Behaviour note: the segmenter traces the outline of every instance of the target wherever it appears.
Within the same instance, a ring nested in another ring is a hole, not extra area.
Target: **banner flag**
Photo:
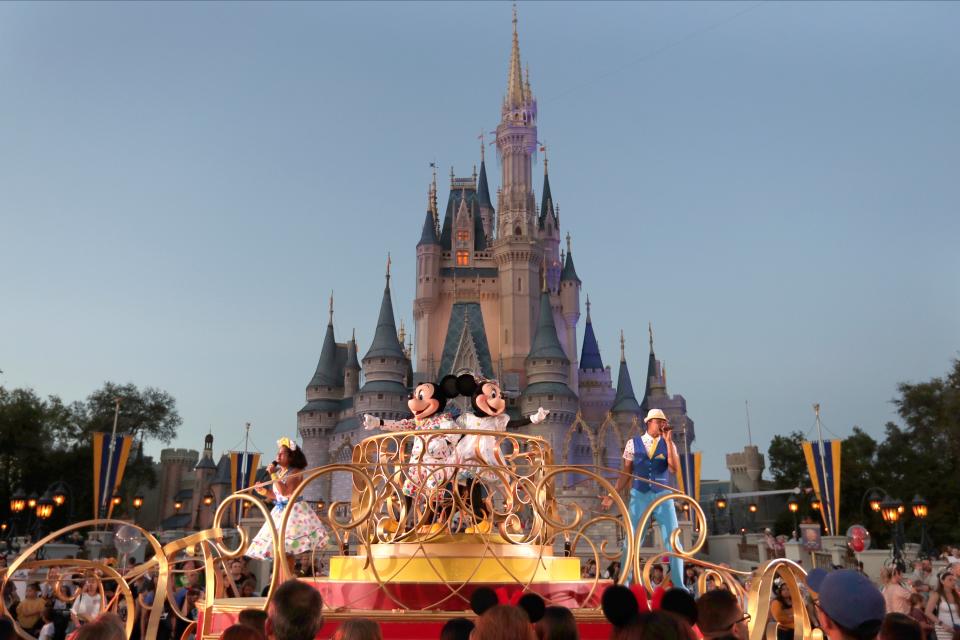
[[[237,452],[230,452],[230,461],[231,491],[234,493],[250,487],[254,482],[259,465],[261,453]],[[241,507],[243,503],[237,502],[234,512],[238,522],[241,514]]]
[[[93,436],[93,449],[94,507],[93,512],[95,518],[102,517],[111,518],[113,507],[112,496],[119,490],[132,446],[133,437],[129,435],[117,435],[112,438],[112,452],[111,448],[111,436],[106,433],[95,432]]]
[[[803,442],[803,450],[815,493],[821,504],[820,513],[829,536],[837,535],[839,529],[839,511],[841,468],[841,440],[826,440],[821,442],[824,449],[820,450],[820,443],[807,441]]]

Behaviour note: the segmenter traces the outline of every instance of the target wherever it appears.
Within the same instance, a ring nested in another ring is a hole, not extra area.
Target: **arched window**
[[[457,266],[469,266],[469,251],[456,251],[456,262]]]

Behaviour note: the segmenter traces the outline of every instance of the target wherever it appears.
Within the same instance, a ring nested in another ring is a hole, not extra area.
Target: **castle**
[[[551,411],[545,423],[523,427],[522,432],[549,440],[558,463],[600,465],[617,468],[626,439],[643,431],[642,417],[649,408],[662,408],[677,428],[681,451],[695,439],[694,422],[687,417],[684,397],[667,393],[665,367],[654,357],[652,329],[644,395],[638,402],[625,358],[623,331],[616,387],[601,357],[587,299],[582,341],[578,344],[582,282],[575,268],[569,232],[562,251],[559,207],[552,196],[546,150],[537,146],[537,106],[528,71],[523,75],[515,12],[507,86],[494,139],[502,175],[493,206],[482,144],[479,170],[468,177],[456,177],[451,169],[450,188],[442,220],[439,215],[436,172],[429,187],[422,232],[416,246],[416,296],[413,301],[414,335],[410,345],[404,345],[405,331],[397,329],[391,295],[389,262],[373,342],[360,360],[356,337],[338,344],[333,329],[333,301],[316,371],[306,386],[306,403],[296,416],[304,451],[311,466],[350,461],[353,445],[373,433],[362,430],[362,413],[392,420],[409,417],[406,402],[414,384],[467,370],[498,379],[509,398],[508,411],[515,416],[532,414],[541,406]],[[349,477],[341,485],[327,478],[308,487],[308,500],[348,500],[350,491]],[[544,172],[539,206],[533,189],[533,161],[536,151],[542,150]]]

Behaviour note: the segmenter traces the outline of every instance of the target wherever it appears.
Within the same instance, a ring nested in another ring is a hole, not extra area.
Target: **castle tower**
[[[402,345],[400,344],[394,316],[390,287],[390,261],[388,257],[386,276],[386,282],[373,341],[362,361],[365,381],[356,397],[354,405],[356,416],[369,413],[381,418],[394,420],[407,417],[409,413],[406,402],[408,395],[408,390],[404,383],[408,368],[408,361]]]
[[[548,288],[552,293],[559,290],[562,265],[560,258],[560,241],[559,216],[554,204],[550,186],[548,171],[548,160],[544,146],[544,177],[540,211],[538,218],[537,230],[544,255],[544,263]]]
[[[695,422],[687,416],[686,400],[681,394],[670,395],[667,390],[666,365],[657,359],[654,352],[652,325],[649,325],[649,333],[650,355],[649,354],[646,388],[641,408],[644,415],[651,409],[661,409],[675,429],[675,439],[679,453],[688,453],[695,438]]]
[[[431,357],[438,354],[432,354],[430,344],[432,329],[432,319],[437,310],[436,306],[440,296],[440,275],[442,248],[438,231],[439,223],[437,205],[437,195],[436,174],[434,169],[434,178],[429,190],[427,210],[420,239],[416,249],[417,261],[416,272],[416,294],[413,311],[415,328],[417,362],[416,370],[432,377],[435,373],[431,366]]]
[[[726,465],[730,473],[731,492],[750,492],[759,490],[761,476],[765,466],[764,456],[759,451],[758,447],[754,445],[749,445],[744,447],[742,452],[726,454]]]
[[[620,335],[620,358],[616,394],[610,411],[624,438],[628,439],[634,436],[633,426],[636,419],[640,432],[644,431],[642,411],[634,392],[631,378],[625,356],[625,341],[622,329]],[[614,467],[619,467],[619,460],[618,464]]]
[[[194,450],[169,448],[161,450],[160,456],[161,484],[159,509],[160,513],[159,521],[161,522],[178,513],[174,507],[175,498],[181,491],[181,484],[184,478],[188,478],[189,471],[195,467],[198,461],[198,452]],[[185,513],[185,508],[181,508],[180,513]]]
[[[534,227],[536,220],[535,200],[532,188],[531,160],[536,148],[537,133],[536,122],[537,104],[528,83],[522,78],[516,12],[513,14],[513,40],[508,73],[507,92],[502,105],[502,117],[496,131],[496,142],[501,163],[502,177],[497,207],[498,213],[496,239],[492,250],[498,269],[500,312],[499,350],[506,387],[514,386],[512,378],[519,378],[519,387],[524,387],[525,360],[530,350],[537,314],[537,295],[543,252],[534,235]]]
[[[358,352],[355,331],[352,334],[351,339],[347,344],[347,351],[346,362],[344,368],[344,398],[351,398],[358,392],[360,379],[361,367],[358,358]]]
[[[613,404],[615,394],[611,380],[611,372],[609,368],[604,366],[594,331],[591,316],[591,307],[588,295],[586,305],[587,312],[579,368],[579,389],[580,411],[582,416],[590,425],[598,426],[602,422]]]
[[[213,438],[212,433],[208,433],[204,440],[204,447],[199,460],[194,469],[195,481],[195,487],[192,500],[192,520],[191,527],[197,529],[205,529],[212,525],[214,505],[206,506],[202,504],[203,497],[210,491],[212,481],[216,473],[217,467],[213,459]]]
[[[306,388],[306,403],[297,414],[297,427],[302,440],[303,451],[310,467],[325,466],[329,461],[329,436],[337,421],[344,395],[344,365],[346,358],[346,349],[344,345],[338,345],[335,339],[333,323],[333,298],[332,293],[329,300],[328,322],[316,370]],[[322,478],[306,487],[304,494],[307,500],[314,501],[327,498],[326,488],[328,481]]]
[[[495,210],[491,200],[488,183],[487,174],[485,166],[485,146],[482,133],[481,135],[481,160],[479,176],[477,184],[477,192],[481,221],[488,246],[492,241],[495,234]]]
[[[577,396],[568,386],[569,361],[557,335],[549,294],[544,284],[540,297],[539,316],[533,343],[528,356],[525,360],[528,385],[523,391],[520,402],[522,415],[531,415],[541,406],[551,411],[545,422],[524,428],[528,434],[544,437],[557,452],[563,450],[560,438],[575,417],[578,403]]]
[[[571,240],[569,232],[566,238],[567,248],[563,268],[560,275],[559,294],[565,327],[565,349],[571,362],[570,369],[570,384],[572,388],[578,388],[578,380],[576,327],[580,318],[579,301],[579,294],[581,286],[581,281],[576,272],[572,256]]]

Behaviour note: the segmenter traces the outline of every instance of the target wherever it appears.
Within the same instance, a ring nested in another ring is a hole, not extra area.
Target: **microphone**
[[[274,467],[279,466],[279,464],[277,460],[273,460],[271,463]]]

